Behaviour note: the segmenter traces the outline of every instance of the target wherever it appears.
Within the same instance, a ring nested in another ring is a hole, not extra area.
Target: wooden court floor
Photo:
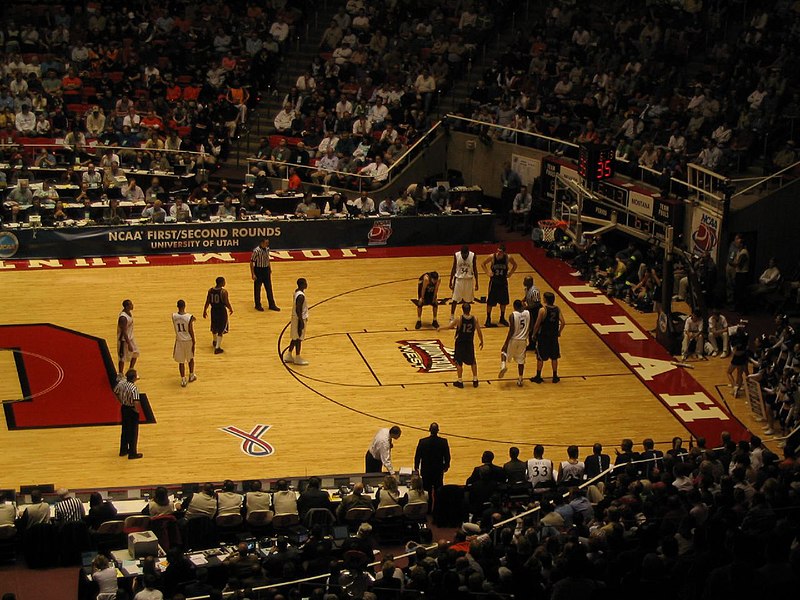
[[[426,435],[429,422],[437,420],[454,456],[446,482],[462,484],[487,448],[503,463],[510,445],[521,446],[523,459],[531,456],[533,443],[545,444],[547,457],[562,460],[570,443],[588,446],[598,440],[611,449],[624,437],[665,441],[688,432],[583,321],[561,302],[567,323],[562,339],[561,383],[516,387],[513,366],[504,380],[498,380],[499,352],[507,329],[484,329],[486,344],[477,354],[480,387],[453,388],[454,372],[420,372],[400,352],[405,342],[440,342],[452,348],[452,332],[431,330],[429,307],[423,315],[424,329],[415,332],[416,312],[409,299],[415,296],[418,275],[429,270],[449,274],[452,254],[401,258],[353,258],[273,261],[273,285],[282,313],[254,311],[248,263],[221,263],[196,265],[2,271],[5,294],[0,307],[0,323],[53,323],[107,339],[113,351],[117,315],[123,298],[133,299],[136,335],[141,352],[139,388],[148,394],[157,423],[140,427],[140,461],[117,458],[119,427],[113,426],[11,431],[0,425],[0,489],[45,482],[79,488],[129,486],[211,480],[308,476],[363,471],[363,456],[377,428],[400,423],[404,435],[394,444],[394,465],[411,468],[417,439]],[[172,351],[174,338],[170,316],[179,297],[187,301],[187,310],[198,316],[197,381],[182,389]],[[304,367],[283,365],[278,350],[287,346],[291,298],[297,277],[306,277],[311,311],[303,354],[310,364]],[[201,315],[206,291],[220,274],[226,278],[234,312],[222,355],[213,355],[208,324]],[[260,426],[260,439],[272,446],[274,453],[256,458],[242,451],[243,440],[221,429],[232,426],[248,434]],[[510,281],[511,297],[522,297],[522,277],[532,274],[543,293],[550,289],[533,266],[516,254],[519,269]],[[440,307],[439,322],[447,324],[449,307]],[[720,363],[717,378],[708,388],[724,381],[724,368]],[[483,322],[485,306],[477,303],[473,311]],[[526,375],[534,374],[535,362],[529,357]],[[487,279],[483,276],[478,295],[485,295]]]

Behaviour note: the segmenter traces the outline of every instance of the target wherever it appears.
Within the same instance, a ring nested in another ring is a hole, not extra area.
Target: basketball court
[[[273,252],[273,285],[281,313],[255,311],[247,255],[217,254],[1,263],[5,294],[0,313],[0,394],[4,402],[6,425],[0,429],[3,464],[0,488],[49,483],[77,488],[139,486],[212,480],[310,476],[363,471],[364,454],[377,428],[396,423],[404,429],[392,452],[396,467],[412,467],[414,448],[434,420],[451,444],[453,463],[445,481],[462,484],[486,448],[494,451],[498,463],[505,462],[509,445],[520,446],[526,459],[540,442],[554,461],[566,458],[566,445],[601,442],[611,450],[623,438],[653,437],[664,448],[674,436],[705,435],[715,444],[720,430],[745,431],[713,387],[724,380],[724,365],[689,371],[670,365],[670,358],[645,331],[653,326],[591,290],[564,264],[523,242],[508,246],[519,267],[509,283],[512,299],[523,297],[523,276],[532,275],[541,292],[554,290],[567,323],[561,342],[560,384],[549,383],[550,367],[545,365],[546,384],[536,385],[526,379],[535,373],[535,358],[529,353],[524,387],[518,388],[513,364],[504,380],[498,379],[499,353],[507,328],[484,329],[485,347],[477,352],[480,387],[454,388],[453,331],[433,331],[429,306],[424,309],[422,330],[414,330],[416,286],[419,274],[436,269],[443,277],[439,296],[445,298],[454,247],[378,248]],[[117,357],[113,356],[117,316],[126,297],[134,300],[135,336],[141,352],[139,389],[148,396],[139,437],[140,461],[118,458],[118,406],[110,390]],[[179,298],[197,318],[196,382],[183,389],[172,353],[174,338],[171,315]],[[222,355],[214,355],[207,321],[201,317],[206,292],[217,276],[225,276],[234,312]],[[291,299],[298,276],[307,278],[310,316],[303,354],[308,366],[283,365],[279,353],[288,346]],[[475,245],[479,265],[496,247]],[[483,324],[486,305],[476,302],[472,311]],[[439,323],[448,324],[449,305],[439,307]],[[488,278],[481,272],[479,296],[485,296]]]

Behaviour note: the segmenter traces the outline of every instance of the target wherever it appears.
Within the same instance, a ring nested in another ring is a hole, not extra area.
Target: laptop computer
[[[349,533],[347,525],[334,524],[332,530],[333,542],[336,548],[341,547],[345,540],[349,537]]]
[[[308,218],[319,218],[321,215],[321,210],[318,208],[310,208],[306,211],[305,216]]]
[[[87,551],[81,553],[82,567],[91,567],[94,560],[97,557],[98,553],[97,551]]]

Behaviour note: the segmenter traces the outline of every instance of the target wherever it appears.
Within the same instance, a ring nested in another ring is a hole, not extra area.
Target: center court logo
[[[221,427],[220,430],[230,434],[241,439],[242,441],[240,448],[245,455],[256,457],[265,457],[274,454],[275,450],[273,446],[267,442],[261,439],[261,436],[269,430],[271,426],[269,425],[256,424],[249,433],[235,426],[231,426]]]
[[[407,361],[420,373],[438,373],[455,371],[456,367],[452,357],[454,353],[452,349],[445,348],[440,340],[402,340],[396,342],[399,344],[398,348]]]
[[[19,240],[12,232],[0,232],[0,259],[6,259],[11,258],[15,255],[19,248]]]

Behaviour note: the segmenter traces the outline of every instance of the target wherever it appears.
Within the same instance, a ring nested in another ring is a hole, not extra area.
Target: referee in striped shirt
[[[76,498],[74,494],[65,488],[60,488],[58,492],[60,500],[54,504],[54,518],[59,524],[78,522],[82,521],[85,516],[85,510],[81,501]]]
[[[140,398],[138,389],[134,383],[137,378],[137,372],[130,368],[126,373],[124,378],[120,378],[114,389],[114,393],[121,405],[121,432],[119,457],[127,455],[130,460],[142,458],[142,454],[137,452]]]
[[[275,303],[271,281],[271,274],[269,248],[269,239],[263,238],[252,252],[250,263],[251,276],[254,283],[254,299],[255,309],[259,311],[264,311],[261,301],[261,290],[262,284],[266,291],[268,302],[268,309],[274,311],[280,311],[280,309]]]

